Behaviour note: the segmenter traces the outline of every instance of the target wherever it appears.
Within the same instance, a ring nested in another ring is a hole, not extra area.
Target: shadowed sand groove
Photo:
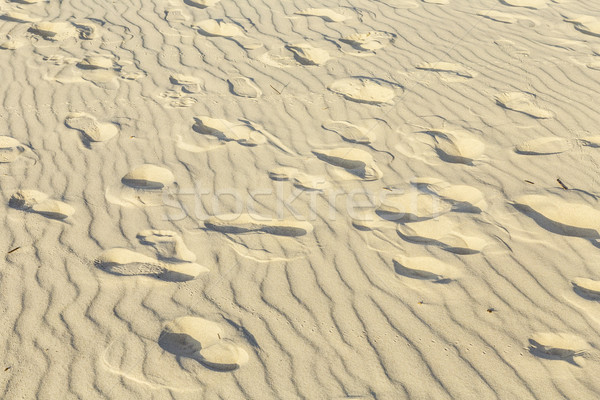
[[[209,229],[224,233],[232,233],[236,234],[251,233],[264,233],[282,236],[301,236],[312,232],[313,227],[309,222],[296,220],[291,218],[286,220],[279,220],[264,216],[245,214],[236,215],[236,214],[212,216],[204,221],[205,227]]]

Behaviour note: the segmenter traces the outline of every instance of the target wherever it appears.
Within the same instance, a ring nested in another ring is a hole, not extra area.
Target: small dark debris
[[[274,87],[272,86],[274,85],[270,85],[272,89],[276,91],[280,96],[281,94],[281,92]]]
[[[486,311],[489,313],[492,313],[498,310],[495,309],[493,308],[488,308]]]
[[[8,252],[7,254],[10,254],[20,249],[20,247],[17,247],[9,251]]]
[[[418,302],[419,305],[423,305],[424,303],[422,300]]]
[[[533,184],[535,183],[529,180],[524,180],[524,181],[529,184]]]
[[[13,367],[10,366],[8,367],[7,367],[3,370],[6,371],[7,371]]]
[[[557,178],[557,181],[561,186],[564,190],[568,190],[568,187],[559,179],[561,178]]]

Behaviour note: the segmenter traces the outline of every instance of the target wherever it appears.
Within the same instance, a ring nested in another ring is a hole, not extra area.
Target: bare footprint
[[[396,89],[401,89],[400,85],[393,85],[388,82],[379,79],[362,77],[352,77],[337,80],[329,85],[328,89],[333,92],[341,95],[348,100],[354,101],[359,103],[374,104],[390,103],[396,95]]]
[[[262,94],[262,92],[251,79],[242,76],[228,79],[229,88],[231,93],[241,97],[252,98],[259,98]]]
[[[206,267],[190,262],[165,262],[125,248],[113,248],[103,252],[95,261],[97,267],[109,273],[126,276],[152,276],[166,281],[179,282],[188,281],[194,279],[200,274],[209,271]]]
[[[174,74],[170,76],[170,81],[172,84],[180,86],[183,92],[192,94],[201,92],[204,82],[201,78],[180,74]]]
[[[538,119],[544,119],[553,118],[553,113],[534,105],[529,96],[524,93],[518,92],[503,92],[505,93],[498,94],[495,99],[497,104],[506,109],[513,110]]]
[[[158,255],[159,259],[174,262],[192,262],[196,261],[196,255],[188,249],[180,235],[175,232],[167,230],[145,230],[138,233],[137,236],[138,240],[143,244],[152,246]]]
[[[354,148],[335,148],[337,149],[326,150],[320,150],[316,149],[312,151],[319,159],[332,165],[340,167],[357,176],[365,180],[377,180],[383,177],[383,173],[376,164],[371,154],[363,150]]]
[[[94,142],[101,142],[106,141],[117,135],[119,131],[117,126],[112,123],[101,123],[93,116],[89,114],[81,112],[71,113],[65,118],[65,125],[70,128],[79,131],[85,141]]]
[[[195,359],[207,367],[219,371],[232,371],[247,363],[249,358],[247,352],[242,348],[236,345],[232,340],[225,338],[222,328],[216,323],[203,318],[186,316],[174,320],[166,324],[158,340],[159,345],[165,350],[177,356]]]
[[[63,202],[49,198],[48,194],[34,190],[20,190],[12,195],[9,201],[9,206],[13,208],[29,212],[37,213],[48,218],[62,220],[67,218],[74,214],[75,210],[73,207]]]
[[[283,219],[279,219],[256,215],[246,214],[226,214],[210,217],[204,221],[204,225],[208,229],[224,233],[242,234],[245,233],[263,233],[284,236],[301,236],[313,232],[313,226],[308,222],[291,218]]]

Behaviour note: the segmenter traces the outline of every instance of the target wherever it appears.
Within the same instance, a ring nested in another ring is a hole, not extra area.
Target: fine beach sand
[[[596,0],[382,0],[315,1],[181,0],[106,2],[102,1],[6,0],[0,1],[0,251],[4,252],[0,270],[0,399],[597,399],[600,395],[600,95],[600,6]]]

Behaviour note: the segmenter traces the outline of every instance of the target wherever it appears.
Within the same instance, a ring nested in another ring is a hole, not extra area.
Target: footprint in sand
[[[543,138],[538,138],[527,141],[520,144],[515,147],[515,152],[519,154],[528,155],[541,155],[558,154],[570,150],[573,146],[573,142],[567,139],[558,137],[541,137]]]
[[[521,7],[533,9],[538,9],[547,7],[546,0],[499,0],[502,4],[515,7]]]
[[[348,44],[353,47],[353,48],[362,52],[373,52],[382,48],[394,41],[397,35],[382,31],[367,31],[369,32],[358,33],[346,36],[340,39],[341,42]]]
[[[50,22],[47,21],[35,23],[27,30],[31,33],[49,41],[63,41],[70,38],[77,38],[81,36],[80,32],[76,26],[68,22]]]
[[[184,0],[184,3],[191,6],[203,9],[209,7],[211,7],[215,5],[221,1],[222,0]]]
[[[239,26],[233,23],[227,23],[221,20],[214,20],[210,19],[199,22],[195,27],[202,34],[211,37],[223,37],[232,40],[246,50],[253,50],[262,47],[262,43],[247,36]]]
[[[377,78],[355,77],[351,77],[337,80],[329,85],[328,89],[333,92],[341,95],[348,100],[360,103],[373,104],[391,103],[392,99],[397,95],[397,90],[402,91],[401,85],[391,83]]]
[[[589,343],[576,335],[565,333],[560,333],[543,332],[533,334],[529,340],[530,345],[529,349],[532,354],[545,359],[564,360],[572,364],[582,367],[586,358],[589,354],[590,347]]]
[[[288,167],[278,167],[269,171],[268,174],[271,179],[275,181],[291,181],[295,187],[304,190],[322,191],[329,187],[329,183],[325,177],[307,174],[298,170],[299,169]]]
[[[572,283],[574,291],[579,295],[589,300],[600,301],[600,281],[580,277],[573,279]]]
[[[168,90],[161,93],[157,96],[160,98],[167,101],[167,104],[171,107],[176,108],[180,108],[189,107],[197,103],[197,99],[186,95],[179,91],[172,90]]]
[[[381,205],[376,208],[376,214],[384,219],[393,221],[402,222],[420,221],[433,218],[451,211],[451,206],[447,203],[442,201],[439,197],[431,195],[418,193],[416,190],[395,195],[391,193],[384,198]]]
[[[328,149],[320,150],[316,149],[312,151],[319,159],[335,166],[343,168],[350,173],[359,177],[364,180],[377,180],[383,177],[383,173],[376,164],[371,154],[363,150],[354,148],[335,148],[337,149],[326,150]]]
[[[246,146],[254,146],[266,143],[266,137],[258,130],[251,125],[245,122],[231,122],[226,120],[213,118],[206,116],[194,117],[195,122],[191,129],[202,134],[214,136],[220,140],[228,142],[233,141]]]
[[[313,226],[308,222],[291,218],[285,219],[277,219],[265,216],[246,214],[224,214],[210,217],[204,221],[205,228],[223,233],[243,234],[244,233],[264,233],[282,236],[303,236],[313,231]]]
[[[397,225],[396,230],[400,237],[406,241],[420,244],[435,245],[447,251],[457,254],[467,255],[481,252],[487,245],[487,241],[478,237],[470,236],[460,233],[464,230],[445,216],[441,216],[437,218],[414,222],[408,222]]]
[[[562,235],[579,237],[591,239],[600,239],[600,211],[592,207],[585,204],[573,203],[568,202],[557,197],[553,198],[542,195],[525,195],[515,199],[513,203],[514,207],[533,219],[538,225],[551,232]]]
[[[152,257],[124,248],[113,248],[105,251],[94,261],[97,267],[109,273],[126,276],[135,276],[140,275],[153,276],[165,281],[182,282],[194,279],[200,274],[209,270],[205,267],[195,263],[196,255],[187,248],[180,235],[175,232],[164,230],[145,230],[138,233],[137,237],[141,244],[150,246],[155,250],[156,258]]]
[[[120,85],[118,81],[119,75],[118,71],[121,66],[116,65],[112,57],[109,57],[97,55],[89,55],[84,58],[75,65],[82,70],[81,77],[85,80],[91,82],[97,86],[105,89],[114,90],[118,89]]]
[[[232,94],[242,97],[251,98],[259,98],[262,94],[262,92],[251,79],[242,76],[228,79],[229,89]]]
[[[187,22],[190,18],[181,9],[177,8],[172,8],[174,9],[168,9],[164,11],[165,13],[164,19],[168,22],[178,22],[182,23]]]
[[[535,105],[527,94],[519,92],[507,92],[496,95],[495,99],[497,104],[503,108],[519,112],[537,119],[544,119],[553,118],[553,113],[547,110],[541,108]]]
[[[448,283],[456,279],[457,275],[457,271],[455,267],[433,257],[408,257],[400,255],[393,258],[394,269],[397,274],[408,277],[408,278],[432,281],[434,283]]]
[[[313,16],[322,18],[325,22],[343,22],[353,17],[348,16],[338,13],[333,10],[324,8],[310,8],[308,9],[302,10],[295,13],[295,14],[305,16]]]
[[[49,198],[48,194],[34,190],[20,190],[12,195],[9,201],[9,206],[16,209],[39,214],[52,219],[62,220],[67,218],[74,214],[75,210],[73,207],[63,202]]]
[[[0,163],[11,163],[18,159],[21,155],[27,151],[28,149],[17,140],[11,137],[7,136],[0,136]]]
[[[70,113],[65,120],[65,125],[70,128],[79,131],[82,137],[83,143],[92,142],[101,142],[106,141],[117,135],[119,131],[117,125],[110,123],[101,123],[93,116],[89,114],[81,112],[77,112],[75,113]]]
[[[461,212],[480,213],[487,208],[487,203],[482,192],[474,187],[466,185],[454,185],[436,178],[419,178],[410,182],[420,189],[435,195],[445,202],[450,203],[452,212]]]
[[[165,198],[168,194],[167,190],[174,184],[175,179],[173,173],[169,170],[165,168],[150,164],[143,164],[133,169],[121,179],[121,185],[107,188],[105,195],[106,199],[111,203],[126,207],[139,206],[160,206],[165,204]]]
[[[441,74],[449,74],[454,75],[465,78],[474,78],[478,73],[458,64],[446,62],[430,62],[428,63],[422,63],[416,66],[417,69],[425,70],[430,71],[437,72]]]
[[[583,33],[588,35],[600,37],[600,19],[592,16],[575,16],[571,17],[567,16],[563,16],[565,17],[564,21],[574,24],[575,29]]]
[[[195,359],[208,368],[220,371],[232,371],[247,363],[249,358],[247,352],[233,341],[225,337],[223,330],[217,323],[203,318],[186,316],[174,320],[166,324],[158,340],[159,345],[165,350],[179,357],[185,357]]]
[[[162,189],[166,186],[174,183],[174,175],[168,169],[150,164],[144,164],[135,168],[125,175],[121,180],[123,184],[138,189],[153,190]]]
[[[174,85],[180,86],[182,91],[189,94],[193,94],[201,92],[203,88],[204,82],[201,78],[180,74],[174,74],[169,77],[171,83]]]
[[[483,155],[485,148],[484,143],[469,132],[461,130],[432,129],[423,132],[433,137],[435,144],[435,149],[439,157],[444,161],[454,163],[459,163],[471,165]]]
[[[297,44],[291,44],[286,46],[287,49],[291,51],[294,55],[295,59],[302,65],[320,65],[324,64],[331,58],[329,54],[326,50],[314,47],[307,43],[299,43]]]

